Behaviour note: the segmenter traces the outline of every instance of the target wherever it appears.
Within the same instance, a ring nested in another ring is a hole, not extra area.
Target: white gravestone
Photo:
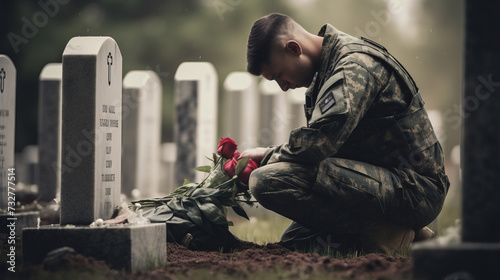
[[[298,89],[293,89],[286,93],[286,95],[289,105],[289,127],[288,131],[290,132],[296,128],[307,126],[307,123],[304,110],[306,88],[296,88]]]
[[[160,196],[164,196],[170,193],[175,190],[178,186],[175,182],[175,173],[176,149],[177,151],[176,143],[172,142],[165,142],[167,143],[162,143],[161,148],[161,161],[160,184],[160,188],[159,190]]]
[[[9,199],[8,192],[15,192],[9,188],[9,182],[14,183],[13,181],[9,181],[7,177],[11,177],[17,172],[10,172],[14,166],[14,146],[15,124],[16,81],[16,69],[10,58],[4,55],[0,55],[0,192],[1,196],[0,203],[0,209],[7,209],[9,205]],[[11,183],[10,187],[15,187]]]
[[[217,134],[217,74],[213,65],[207,62],[184,62],[178,68],[175,75],[175,95],[176,113],[175,136],[177,148],[177,158],[175,166],[176,170],[176,184],[180,186],[185,178],[190,181],[201,182],[205,175],[201,172],[195,172],[194,168],[198,166],[209,165],[210,161],[206,157],[211,158],[212,153],[216,151],[218,141]]]
[[[286,97],[286,93],[283,92],[276,82],[263,79],[259,85],[260,95],[260,122],[258,135],[259,145],[263,147],[266,147],[274,145],[279,145],[288,142],[290,132],[289,127],[290,120],[291,118],[288,111],[288,102]]]
[[[259,120],[259,96],[257,90],[257,82],[255,77],[246,72],[232,72],[226,78],[223,85],[224,89],[221,108],[219,114],[223,128],[221,132],[221,137],[231,137],[238,145],[238,150],[243,151],[247,149],[256,147],[258,145],[257,136]]]
[[[38,163],[37,182],[39,193],[38,200],[42,202],[49,202],[54,198],[59,196],[61,181],[61,169],[57,167],[61,165],[61,128],[62,94],[62,63],[49,63],[42,70],[39,79],[39,100],[38,139],[39,165]]]
[[[20,183],[17,188],[30,187],[35,187],[36,190],[37,171],[39,159],[39,149],[37,145],[28,145],[23,148],[21,153],[21,157],[16,159],[16,166],[19,166],[15,169],[19,175],[17,178]]]
[[[104,220],[110,219],[113,211],[118,205],[121,192],[121,167],[122,113],[122,95],[122,56],[116,43],[111,37],[75,37],[69,41],[63,55],[62,149],[61,174],[61,226],[43,226],[23,229],[23,264],[40,264],[49,251],[66,246],[73,248],[80,254],[104,261],[112,268],[134,272],[164,266],[166,261],[166,224],[133,224],[101,226],[88,226],[100,217]],[[77,226],[64,226],[72,223]]]
[[[159,77],[152,71],[131,71],[124,77],[123,84],[123,93],[122,118],[123,122],[122,131],[123,146],[122,167],[122,193],[130,197],[139,198],[156,196],[158,192],[160,156],[161,154],[160,146],[161,140],[161,113],[162,87]]]
[[[109,219],[119,203],[121,180],[121,131],[122,121],[120,108],[122,103],[122,56],[117,44],[111,37],[75,37],[69,41],[63,54],[63,67],[62,152],[61,177],[61,224],[77,224],[88,225],[98,218]]]

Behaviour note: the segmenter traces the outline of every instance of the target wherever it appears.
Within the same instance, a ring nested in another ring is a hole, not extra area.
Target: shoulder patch
[[[334,105],[335,105],[336,102],[332,92],[329,92],[326,96],[321,102],[320,100],[319,107],[322,114],[323,114]]]

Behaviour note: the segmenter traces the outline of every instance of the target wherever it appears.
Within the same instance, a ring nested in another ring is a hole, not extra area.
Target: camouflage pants
[[[410,227],[414,229],[419,229],[428,224],[437,217],[442,207],[446,193],[447,188],[442,188],[440,182],[431,178],[419,175],[411,170],[388,169],[353,160],[336,158],[327,158],[317,167],[311,167],[293,163],[283,162],[269,164],[255,170],[250,177],[249,186],[253,195],[262,206],[295,221],[285,233],[282,239],[289,238],[298,232],[312,234],[324,231],[339,235],[358,234],[367,224],[377,222],[390,222]]]

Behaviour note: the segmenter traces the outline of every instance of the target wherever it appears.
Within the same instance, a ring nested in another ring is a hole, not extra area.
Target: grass
[[[252,242],[261,245],[278,242],[286,228],[290,225],[291,221],[288,219],[273,212],[267,210],[259,206],[258,208],[254,207],[253,208],[245,207],[245,210],[250,218],[250,221],[230,212],[228,214],[228,219],[234,222],[234,226],[230,227],[230,230],[234,235],[243,240]]]
[[[228,213],[228,219],[234,222],[234,226],[230,227],[230,230],[234,235],[243,240],[252,242],[261,245],[278,242],[286,228],[290,225],[291,220],[266,209],[260,206],[258,208],[245,206],[245,210],[250,218],[249,221],[231,212]],[[439,236],[445,234],[447,228],[455,226],[457,221],[461,216],[461,210],[460,195],[455,192],[448,196],[441,212],[437,219],[428,226]],[[329,248],[323,249],[318,252],[316,248],[312,248],[304,253],[310,253],[315,252],[321,255],[327,255],[337,259],[355,258],[364,255],[363,251],[342,252]],[[403,256],[407,256],[411,257],[411,250],[404,252],[398,252]]]

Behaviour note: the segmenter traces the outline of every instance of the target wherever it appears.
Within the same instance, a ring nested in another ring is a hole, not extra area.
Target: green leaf
[[[219,201],[223,206],[232,207],[238,205],[235,201],[228,197],[224,196],[218,196],[217,198]]]
[[[199,189],[195,189],[191,194],[191,197],[196,198],[205,197],[209,197],[217,195],[220,191],[221,192],[219,189],[209,188],[197,188]]]
[[[210,173],[211,170],[211,166],[205,165],[207,166],[200,166],[195,168],[195,170],[202,172],[209,173]]]
[[[202,216],[201,210],[193,200],[189,199],[184,199],[182,204],[184,209],[187,210],[186,214],[193,222],[193,223],[202,228],[204,228],[204,225],[202,220]]]
[[[196,203],[203,214],[207,219],[214,223],[218,225],[226,225],[227,227],[227,222],[225,214],[213,203],[205,201],[196,200]]]
[[[183,205],[181,203],[181,198],[179,197],[177,197],[168,202],[167,205],[170,209],[175,210],[183,210]]]
[[[249,218],[244,209],[239,205],[232,207],[233,211],[240,216],[246,218],[248,221],[249,219]]]
[[[169,196],[183,196],[187,193],[198,186],[197,185],[196,183],[187,183],[175,189]],[[187,181],[186,179],[185,182]]]
[[[246,157],[241,159],[240,159],[237,164],[235,170],[235,175],[239,176],[244,170],[246,167],[248,163],[249,159],[250,158]]]
[[[183,186],[191,183],[189,180],[185,179],[184,180],[184,181],[182,185]]]

